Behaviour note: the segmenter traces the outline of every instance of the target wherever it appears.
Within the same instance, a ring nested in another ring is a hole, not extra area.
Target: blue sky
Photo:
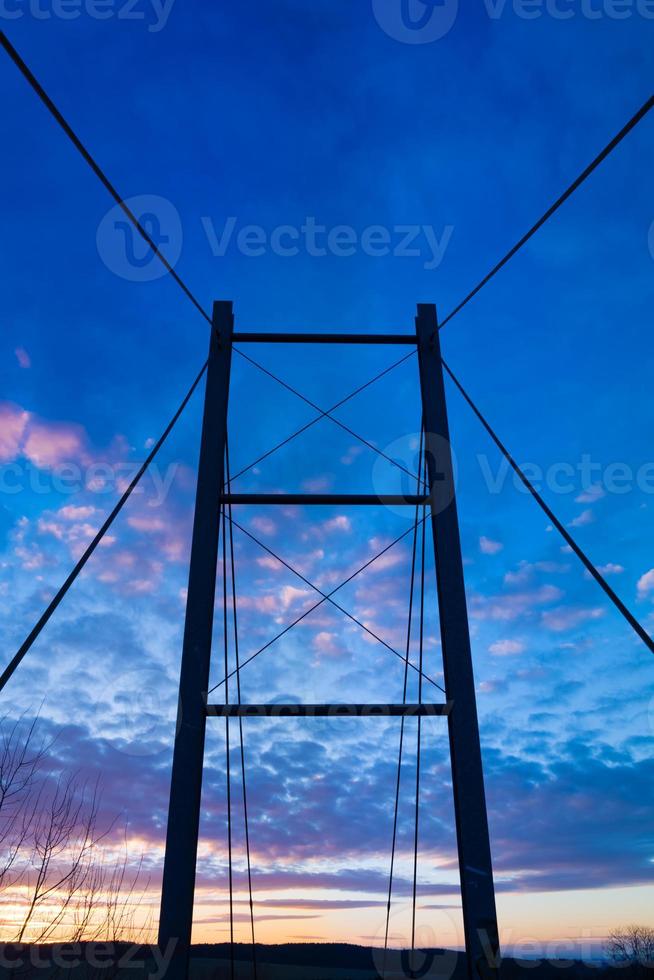
[[[394,3],[286,2],[212,7],[176,0],[165,23],[143,2],[128,20],[117,1],[101,21],[85,5],[68,21],[54,7],[5,3],[2,27],[124,196],[155,196],[178,270],[208,310],[214,298],[233,298],[239,329],[411,330],[416,302],[435,302],[446,315],[650,95],[652,22],[643,3],[618,20],[612,5],[569,5],[570,19],[553,17],[551,4],[532,20],[516,5],[461,8],[449,32],[428,44],[404,44],[382,28],[398,20]],[[654,663],[527,497],[502,475],[499,457],[455,391],[448,388],[501,924],[507,944],[603,936],[621,910],[644,919],[651,907]],[[206,356],[207,325],[168,276],[145,282],[120,258],[125,239],[106,231],[111,201],[6,58],[2,63],[3,113],[2,496],[0,503],[0,608],[8,660],[172,412]],[[553,220],[442,333],[444,355],[520,461],[541,468],[545,497],[650,631],[654,628],[652,410],[649,332],[653,292],[652,121],[648,117]],[[106,815],[127,814],[134,851],[148,855],[154,909],[162,846],[201,406],[195,397],[148,478],[13,680],[8,712],[41,710],[43,725],[62,731],[58,765],[104,772]],[[375,942],[386,885],[397,725],[341,729],[328,722],[249,731],[253,828],[263,938],[333,937]],[[398,696],[402,665],[322,606],[299,631],[243,672],[244,697]],[[333,511],[244,514],[250,529],[322,587],[345,576],[407,527],[406,517],[386,511]],[[243,490],[392,489],[393,471],[325,420],[238,483]],[[421,903],[456,907],[420,913],[441,940],[459,919],[444,728],[438,719],[426,727]],[[316,414],[236,356],[229,414],[233,469],[238,470]],[[325,408],[400,356],[395,349],[260,348],[252,354]],[[416,367],[411,360],[341,410],[338,417],[381,448],[414,459],[419,416]],[[237,536],[243,651],[254,650],[308,602],[302,583],[270,564],[251,542]],[[224,938],[225,825],[222,727],[208,745],[197,920],[199,938]],[[398,646],[406,627],[409,557],[406,540],[386,564],[343,589],[342,604]],[[328,230],[347,225],[354,254],[311,254],[302,227],[309,219]],[[392,254],[411,225],[419,255],[370,254],[376,225]],[[283,225],[299,230],[298,255],[275,255],[269,236]],[[408,757],[401,870],[406,873],[411,835],[411,761]],[[263,255],[247,255],[236,241],[246,225],[264,230]],[[438,623],[432,608],[428,620],[430,669],[438,673]],[[407,928],[408,896],[399,883],[397,930]],[[235,229],[221,256],[214,249],[230,219]],[[220,678],[221,635],[217,624],[214,674]]]

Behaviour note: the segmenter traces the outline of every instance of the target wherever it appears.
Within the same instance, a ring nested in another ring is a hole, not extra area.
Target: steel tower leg
[[[436,307],[430,304],[419,304],[416,325],[429,486],[431,491],[430,506],[435,555],[442,649],[447,698],[454,703],[448,720],[455,814],[461,884],[464,927],[470,979],[497,974],[499,943],[492,866],[472,662],[453,469]]]
[[[167,952],[174,943],[174,952],[165,980],[187,980],[189,962],[201,797],[206,718],[206,693],[208,689],[219,536],[219,500],[223,490],[229,385],[234,321],[231,302],[216,302],[214,306],[207,375],[186,611],[179,692],[179,702],[171,781],[158,943]]]

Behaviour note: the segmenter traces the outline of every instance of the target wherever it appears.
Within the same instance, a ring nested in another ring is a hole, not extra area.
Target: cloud
[[[523,653],[525,649],[525,645],[521,642],[507,639],[494,642],[490,645],[489,650],[490,653],[495,656],[504,656],[517,655]]]
[[[347,532],[351,531],[351,522],[350,518],[344,515],[338,515],[323,524],[323,528],[326,532],[335,531],[342,531]]]
[[[31,420],[23,448],[24,455],[39,468],[49,468],[65,462],[76,461],[86,463],[91,461],[86,434],[81,426],[71,423],[56,423]]]
[[[96,510],[93,506],[83,506],[67,505],[60,509],[57,513],[58,516],[65,520],[72,521],[85,520],[92,516]]]
[[[510,593],[498,596],[473,595],[470,604],[470,611],[471,617],[480,620],[511,621],[530,614],[536,607],[560,600],[563,596],[563,592],[555,586],[549,585],[544,585],[538,588],[517,593]]]
[[[605,496],[606,492],[601,484],[592,484],[574,499],[576,503],[585,503],[592,504]]]
[[[5,463],[12,462],[20,455],[25,431],[30,415],[20,407],[7,403],[0,403],[0,462]]]
[[[344,465],[349,466],[353,464],[357,458],[363,451],[363,447],[359,445],[354,445],[349,448],[344,456],[341,457],[340,462]]]
[[[317,652],[322,655],[330,657],[339,657],[343,652],[343,646],[337,642],[338,638],[336,633],[325,631],[320,631],[313,637],[313,644]]]
[[[640,598],[644,597],[654,590],[654,569],[651,569],[640,577],[637,584],[637,591]]]
[[[599,572],[605,576],[622,574],[625,570],[623,566],[619,564],[609,562],[604,565],[600,565],[598,568]]]
[[[569,565],[551,561],[542,561],[531,563],[522,560],[516,570],[507,572],[504,577],[504,582],[509,585],[519,585],[524,584],[534,577],[535,572],[541,572],[549,574],[563,574],[569,571]]]
[[[257,516],[252,519],[251,524],[254,529],[260,533],[267,536],[274,536],[277,532],[277,526],[274,520],[270,518],[261,516]]]
[[[579,527],[588,525],[594,522],[595,518],[593,513],[590,509],[586,509],[569,523],[569,527]]]
[[[128,525],[136,530],[144,532],[158,532],[167,530],[167,523],[160,517],[152,515],[145,515],[141,516],[137,515],[128,517],[127,521]]]
[[[542,612],[542,622],[546,627],[554,632],[564,632],[576,628],[584,623],[602,618],[605,614],[605,610],[601,608],[570,608],[561,607]]]
[[[282,564],[275,558],[269,555],[264,555],[257,558],[256,562],[259,567],[264,568],[271,571],[280,572],[283,570]]]
[[[299,588],[292,586],[284,586],[280,592],[280,599],[281,605],[284,610],[287,610],[298,601],[305,600],[310,596],[314,594],[306,589]]]
[[[307,479],[302,482],[302,489],[308,493],[320,493],[328,491],[333,484],[333,476],[329,474]]]
[[[17,347],[14,352],[19,365],[23,369],[27,369],[31,368],[31,360],[29,355],[27,351],[22,347]]]
[[[500,552],[504,547],[502,543],[493,540],[485,536],[481,536],[479,540],[479,547],[482,554],[489,555],[494,555]]]

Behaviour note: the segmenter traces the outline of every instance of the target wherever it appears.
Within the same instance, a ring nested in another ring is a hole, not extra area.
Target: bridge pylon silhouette
[[[206,725],[208,718],[267,715],[348,717],[367,715],[416,717],[438,714],[447,715],[465,940],[470,978],[486,977],[496,971],[499,947],[493,876],[453,467],[436,308],[425,303],[418,306],[414,334],[369,334],[235,333],[232,302],[218,301],[213,307],[180,681],[178,718],[174,748],[158,942],[165,948],[175,944],[168,980],[187,980],[191,939]],[[279,343],[412,345],[417,349],[424,435],[425,494],[391,500],[409,505],[420,503],[427,507],[432,531],[436,573],[435,599],[439,610],[446,702],[393,705],[287,705],[210,704],[208,698],[213,623],[222,508],[233,503],[383,505],[391,497],[351,495],[233,495],[227,488],[225,464],[230,379],[233,343]]]

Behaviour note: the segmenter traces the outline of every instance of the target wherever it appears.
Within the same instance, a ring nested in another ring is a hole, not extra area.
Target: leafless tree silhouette
[[[100,781],[90,784],[76,775],[63,776],[47,766],[53,743],[39,738],[37,720],[0,721],[0,900],[12,905],[12,917],[1,922],[4,941],[37,944],[57,942],[146,942],[150,923],[136,923],[140,902],[139,893],[148,884],[142,882],[142,862],[131,868],[126,837],[122,850],[116,858],[116,845],[108,840],[115,828],[115,821],[103,825],[99,819]]]
[[[630,968],[634,975],[644,975],[646,971],[654,970],[654,928],[642,925],[634,924],[615,929],[610,933],[606,943],[606,953],[613,964]]]

